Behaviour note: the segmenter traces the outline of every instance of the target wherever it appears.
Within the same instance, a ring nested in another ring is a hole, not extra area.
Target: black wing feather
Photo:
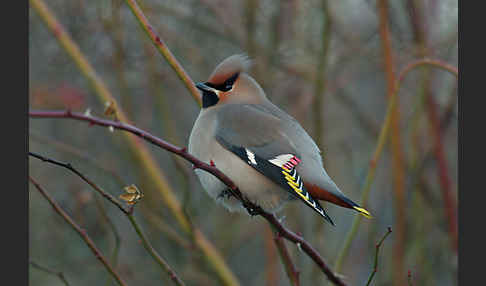
[[[332,220],[318,202],[318,201],[313,198],[306,189],[300,176],[294,166],[290,170],[276,165],[267,160],[262,158],[256,154],[251,149],[235,146],[230,144],[223,139],[219,137],[218,140],[224,147],[239,157],[249,165],[268,178],[285,189],[287,191],[293,196],[301,200],[319,214],[327,221],[334,225]]]

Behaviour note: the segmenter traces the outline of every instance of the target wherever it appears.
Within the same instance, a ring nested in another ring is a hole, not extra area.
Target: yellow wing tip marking
[[[373,217],[371,215],[366,209],[358,207],[353,207],[354,209],[360,213],[360,214],[369,219],[372,219]]]

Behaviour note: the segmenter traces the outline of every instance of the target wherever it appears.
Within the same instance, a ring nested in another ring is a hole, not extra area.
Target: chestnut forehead
[[[231,77],[237,73],[245,72],[249,68],[250,62],[247,57],[240,55],[234,55],[229,57],[222,62],[214,69],[213,73],[209,76],[208,82],[215,84],[221,84]]]
[[[232,71],[234,72],[229,71],[228,72],[214,75],[209,78],[208,82],[213,84],[216,85],[222,84],[227,80],[239,72],[237,71]]]

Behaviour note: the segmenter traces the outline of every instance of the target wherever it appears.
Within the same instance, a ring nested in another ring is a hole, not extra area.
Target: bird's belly
[[[212,160],[216,167],[228,176],[236,185],[244,196],[254,203],[268,211],[274,211],[278,210],[282,203],[289,199],[289,193],[258,172],[234,154],[221,146],[213,137],[213,126],[206,124],[206,130],[201,130],[197,128],[199,124],[195,124],[195,127],[191,133],[188,152],[209,165]],[[203,187],[211,197],[221,203],[230,210],[244,210],[237,199],[223,195],[222,194],[228,187],[217,178],[204,170],[196,169],[195,172],[199,179]]]

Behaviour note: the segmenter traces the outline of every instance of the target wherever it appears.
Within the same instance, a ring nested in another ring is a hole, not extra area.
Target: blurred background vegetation
[[[238,53],[247,53],[255,61],[251,73],[263,87],[271,101],[296,118],[321,147],[326,170],[345,194],[359,202],[389,101],[390,74],[395,76],[412,61],[426,56],[458,67],[458,0],[322,1],[313,0],[249,1],[203,0],[137,1],[154,29],[195,82],[206,80],[215,65],[228,56]],[[410,270],[412,285],[457,285],[456,209],[457,205],[457,80],[444,70],[424,66],[412,70],[402,82],[398,95],[399,104],[388,142],[379,160],[366,207],[375,218],[362,221],[338,272],[349,285],[364,285],[373,269],[375,246],[390,225],[393,231],[381,248],[378,271],[372,285],[405,285]],[[185,146],[200,107],[144,32],[125,2],[121,0],[81,1],[44,0],[47,5],[93,67],[132,124],[179,146]],[[219,285],[221,280],[196,244],[193,232],[184,229],[164,202],[157,184],[122,132],[64,119],[29,119],[29,150],[73,165],[86,176],[117,198],[125,185],[136,184],[145,196],[135,209],[135,216],[155,249],[163,256],[187,285]],[[291,285],[278,255],[268,223],[264,219],[227,211],[208,197],[197,180],[189,163],[145,142],[139,142],[155,161],[193,228],[197,228],[220,254],[241,285]],[[129,285],[157,285],[170,283],[168,277],[149,256],[126,217],[78,178],[64,169],[29,158],[29,172],[86,231]],[[90,111],[94,115],[103,116],[105,103],[99,100],[90,83],[31,6],[29,10],[29,109]],[[31,261],[64,274],[70,285],[111,285],[115,283],[76,233],[51,208],[31,184],[29,190],[29,255]],[[333,269],[357,213],[329,204],[323,204],[337,225],[333,228],[301,203],[290,203],[279,214],[290,229],[303,235],[320,253]],[[293,244],[286,242],[301,279],[301,285],[327,285],[326,278],[313,262]],[[31,266],[29,270],[29,285],[63,285],[59,278]],[[386,26],[389,39],[388,55],[382,28]],[[385,18],[379,12],[384,2]]]

